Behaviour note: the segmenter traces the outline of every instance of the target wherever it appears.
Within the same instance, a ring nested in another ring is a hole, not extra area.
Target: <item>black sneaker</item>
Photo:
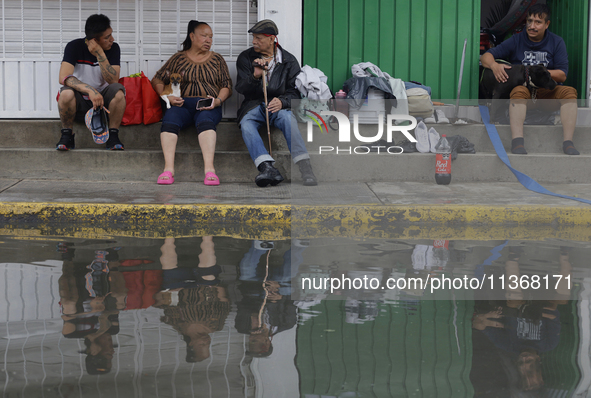
[[[63,151],[67,151],[73,149],[75,149],[75,142],[74,135],[71,130],[62,130],[62,134],[60,140],[56,145],[56,150]]]
[[[106,143],[106,149],[111,150],[124,150],[124,146],[119,139],[118,135],[119,131],[118,129],[109,129],[109,138]]]

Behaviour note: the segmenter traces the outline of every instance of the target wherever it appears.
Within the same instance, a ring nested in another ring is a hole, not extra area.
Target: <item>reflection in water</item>
[[[160,259],[163,271],[162,290],[155,294],[155,307],[164,309],[164,315],[161,320],[172,327],[181,334],[187,345],[186,362],[200,362],[210,357],[211,333],[222,330],[230,310],[230,302],[227,296],[226,288],[220,285],[219,275],[222,268],[216,264],[216,259],[213,240],[210,235],[202,238],[201,249],[197,264],[188,264],[183,267],[179,267],[174,238],[167,238],[161,248],[162,255]]]
[[[119,311],[125,309],[125,299],[127,290],[122,273],[117,270],[120,265],[116,249],[98,250],[94,252],[95,256],[90,264],[74,262],[74,253],[75,249],[64,243],[59,245],[59,250],[62,254],[63,264],[62,275],[59,279],[59,289],[63,323],[62,333],[65,338],[83,338],[85,347],[84,352],[87,356],[85,361],[88,374],[93,375],[108,373],[111,369],[114,351],[112,336],[119,332]]]
[[[239,263],[239,289],[243,299],[237,304],[236,328],[238,332],[248,335],[248,348],[246,355],[252,357],[269,357],[273,351],[272,339],[277,334],[295,326],[297,318],[296,309],[291,298],[292,252],[297,259],[293,269],[297,274],[297,267],[301,261],[304,248],[298,241],[296,246],[285,251],[281,261],[274,264],[269,261],[271,251],[274,247],[274,243],[266,241],[253,241],[250,248]]]
[[[556,269],[553,274],[562,276],[554,285],[554,289],[546,289],[542,286],[535,290],[524,290],[522,285],[509,286],[505,292],[506,300],[483,300],[488,292],[478,292],[472,324],[473,330],[473,344],[476,356],[471,373],[471,377],[477,395],[510,396],[520,396],[520,392],[538,392],[542,395],[545,383],[543,374],[541,355],[556,349],[560,341],[561,325],[559,305],[572,306],[568,299],[571,295],[568,286],[567,281],[571,275],[572,268],[569,258],[569,249],[561,246]],[[498,266],[492,271],[503,272],[507,280],[518,280],[523,275],[519,262],[523,254],[523,247],[510,247],[504,269]],[[543,289],[546,300],[533,300],[534,294],[539,295]],[[492,373],[497,377],[491,378]]]
[[[6,396],[39,397],[93,396],[217,397],[507,397],[586,396],[591,378],[591,322],[589,273],[586,267],[591,246],[582,242],[404,240],[296,239],[288,241],[250,240],[205,236],[192,238],[90,240],[72,239],[26,241],[0,236],[0,275],[0,351],[3,355],[0,382]],[[431,291],[428,285],[382,289],[390,278],[425,280],[444,276],[452,278],[470,277],[480,281],[506,281],[505,289],[485,284],[479,289],[456,289],[448,295]],[[379,287],[301,289],[303,277],[361,280],[375,280]],[[548,274],[552,283],[531,287],[532,280],[542,281]],[[508,285],[511,280],[531,282]]]

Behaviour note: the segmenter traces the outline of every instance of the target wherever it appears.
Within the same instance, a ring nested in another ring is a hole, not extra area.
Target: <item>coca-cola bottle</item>
[[[437,184],[442,185],[448,185],[451,181],[451,148],[444,133],[435,147],[436,155],[435,178]]]

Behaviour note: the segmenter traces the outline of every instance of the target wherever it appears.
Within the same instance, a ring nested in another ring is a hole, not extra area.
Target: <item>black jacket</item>
[[[238,123],[243,118],[245,114],[259,105],[264,102],[264,96],[262,83],[262,79],[257,79],[253,76],[254,70],[252,64],[255,59],[263,57],[251,47],[240,54],[237,60],[237,79],[235,90],[245,97],[238,111]],[[282,103],[282,109],[287,109],[291,108],[291,99],[301,99],[301,97],[295,85],[296,78],[300,71],[300,66],[296,58],[280,46],[282,53],[282,62],[276,65],[267,86],[267,95],[269,103],[275,97],[280,99]]]

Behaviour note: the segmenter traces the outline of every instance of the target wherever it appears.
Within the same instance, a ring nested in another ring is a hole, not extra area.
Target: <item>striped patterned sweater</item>
[[[196,63],[189,59],[184,51],[180,51],[173,55],[160,69],[155,75],[153,79],[153,85],[161,82],[165,84],[169,84],[169,80],[166,74],[167,69],[171,73],[179,73],[184,72],[181,84],[181,97],[206,97],[208,94],[216,98],[222,88],[228,88],[232,93],[232,82],[226,62],[220,54],[212,52],[209,58],[205,61],[200,63]]]

